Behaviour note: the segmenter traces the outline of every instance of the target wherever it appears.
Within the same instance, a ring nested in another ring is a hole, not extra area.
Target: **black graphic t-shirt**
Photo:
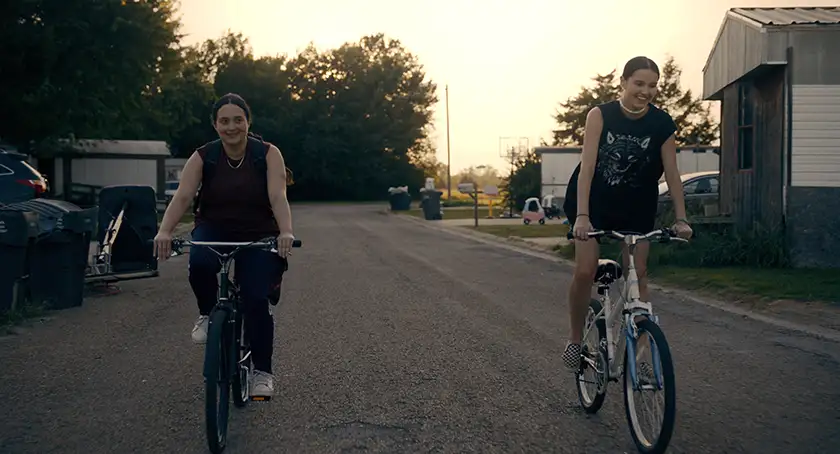
[[[605,210],[633,212],[643,216],[655,216],[658,193],[658,182],[664,171],[661,155],[661,148],[664,143],[676,130],[676,126],[670,115],[651,104],[647,113],[641,118],[631,119],[624,115],[618,101],[612,101],[598,106],[603,118],[603,129],[600,135],[596,165],[590,192],[590,210],[602,212]],[[577,196],[577,182],[580,169],[580,163],[573,173],[567,189],[566,203],[572,211],[576,212]]]

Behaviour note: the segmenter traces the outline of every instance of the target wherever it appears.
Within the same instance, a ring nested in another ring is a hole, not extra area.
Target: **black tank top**
[[[268,194],[266,178],[258,175],[250,155],[254,145],[250,140],[241,164],[229,160],[223,150],[216,165],[215,174],[207,186],[202,189],[200,210],[196,214],[196,225],[206,223],[223,232],[227,241],[254,241],[280,234],[273,214]],[[207,149],[203,147],[197,151],[203,160]]]
[[[603,128],[599,139],[597,160],[590,193],[591,203],[607,203],[611,205],[618,204],[655,211],[658,198],[658,182],[664,171],[661,155],[661,148],[664,143],[676,130],[676,126],[669,114],[651,104],[648,111],[643,117],[636,119],[628,118],[622,111],[619,101],[612,101],[598,106],[603,118]],[[580,170],[579,163],[570,179],[567,191],[567,202],[576,203],[578,177]]]

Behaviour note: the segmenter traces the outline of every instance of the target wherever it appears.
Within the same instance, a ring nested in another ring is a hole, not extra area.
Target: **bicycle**
[[[663,243],[674,241],[689,242],[668,229],[658,229],[645,234],[604,230],[588,232],[590,238],[598,239],[604,237],[620,240],[627,245],[629,258],[623,293],[618,298],[619,302],[615,308],[609,294],[610,286],[623,276],[622,266],[614,260],[599,259],[594,282],[600,299],[591,299],[584,329],[583,339],[587,339],[593,329],[597,330],[598,346],[581,345],[581,367],[576,373],[576,385],[580,403],[586,413],[593,414],[599,411],[605,399],[608,381],[616,382],[623,377],[625,411],[632,438],[639,452],[647,454],[660,454],[665,451],[673,434],[676,413],[674,368],[671,353],[665,336],[659,325],[659,317],[653,313],[652,303],[641,301],[634,259],[635,246],[639,241],[654,240]],[[664,391],[665,398],[664,413],[658,436],[652,441],[643,433],[634,392],[646,390]],[[637,346],[640,352],[646,347],[643,341],[640,346],[637,341],[644,332],[648,334],[653,365],[651,371],[648,363],[637,363]],[[584,374],[591,368],[594,372],[594,381],[585,380]],[[588,383],[597,385],[593,394],[584,386]],[[574,238],[570,231],[566,238]],[[618,327],[619,314],[623,316]],[[622,361],[617,361],[620,354]]]
[[[206,247],[218,256],[222,264],[219,282],[218,302],[210,312],[203,373],[205,380],[205,420],[208,443],[211,451],[215,454],[222,452],[226,447],[231,387],[235,392],[232,399],[236,408],[244,408],[249,400],[258,401],[270,401],[270,397],[253,397],[249,395],[249,383],[252,370],[250,345],[246,336],[240,305],[239,289],[235,281],[229,280],[229,270],[232,259],[240,251],[250,248],[259,248],[277,253],[277,242],[275,237],[255,242],[221,242],[193,241],[177,238],[172,240],[172,250],[175,256],[179,254],[184,245]],[[234,247],[231,252],[223,253],[215,250],[214,247]],[[293,247],[301,247],[303,242],[294,239]],[[236,358],[235,364],[231,358]]]

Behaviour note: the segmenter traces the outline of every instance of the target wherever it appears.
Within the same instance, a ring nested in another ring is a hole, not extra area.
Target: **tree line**
[[[0,100],[8,114],[0,126],[0,139],[35,157],[54,157],[66,151],[64,139],[165,140],[176,157],[188,157],[197,147],[216,138],[210,118],[213,99],[231,91],[246,98],[253,112],[252,130],[281,149],[296,181],[289,189],[292,199],[377,199],[386,197],[388,186],[422,187],[424,175],[434,176],[441,168],[429,137],[437,87],[427,76],[420,61],[398,41],[380,33],[366,36],[333,49],[319,50],[311,44],[299,54],[256,57],[245,35],[229,31],[218,38],[185,46],[174,0],[11,0],[0,20],[0,40],[6,44],[0,50],[0,73],[5,83],[0,88]]]
[[[671,115],[677,125],[676,138],[678,147],[713,145],[719,139],[719,124],[712,118],[708,102],[704,101],[689,89],[683,89],[680,83],[682,71],[673,57],[669,57],[661,67],[658,91],[653,103]],[[560,103],[553,116],[557,126],[552,132],[551,146],[574,147],[582,147],[586,116],[589,111],[597,105],[618,99],[621,93],[620,80],[616,68],[606,74],[597,74],[591,79],[593,83],[589,86],[582,86],[579,93]],[[510,176],[504,177],[501,190],[507,204],[512,198],[516,206],[522,206],[527,198],[541,195],[541,159],[532,151],[521,157],[514,165],[514,173]],[[541,140],[541,146],[550,146],[545,140]]]

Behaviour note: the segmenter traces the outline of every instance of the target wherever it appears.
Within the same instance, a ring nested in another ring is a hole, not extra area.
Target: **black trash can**
[[[44,304],[50,309],[62,309],[81,306],[83,300],[84,286],[92,234],[95,229],[98,207],[83,209],[71,203],[59,200],[45,199],[35,199],[29,201],[6,206],[7,209],[38,214],[38,234],[32,244],[29,265],[29,294],[32,301],[37,304]]]
[[[422,204],[424,216],[425,220],[440,220],[442,219],[440,198],[444,192],[433,190],[429,191],[423,191]]]
[[[23,300],[26,292],[23,279],[28,273],[28,256],[31,244],[37,234],[37,227],[38,217],[36,213],[22,212],[0,208],[0,313],[7,313]]]

